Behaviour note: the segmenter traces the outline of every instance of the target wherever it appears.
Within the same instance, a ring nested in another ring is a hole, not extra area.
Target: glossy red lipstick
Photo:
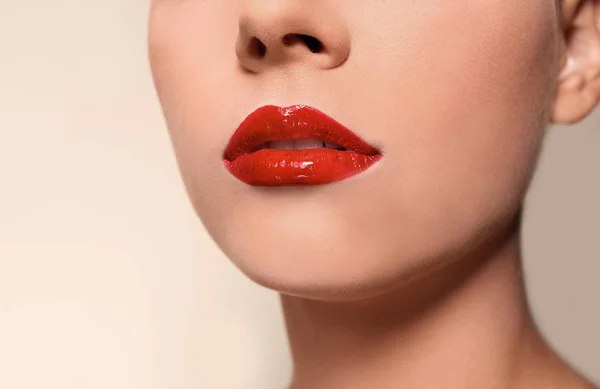
[[[350,130],[317,109],[304,105],[281,107],[269,105],[260,108],[253,112],[242,122],[229,141],[223,156],[223,162],[228,171],[238,179],[250,185],[263,186],[302,185],[320,185],[342,180],[363,172],[382,158],[381,152],[369,145]]]

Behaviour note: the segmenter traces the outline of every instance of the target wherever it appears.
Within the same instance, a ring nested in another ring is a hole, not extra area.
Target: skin
[[[535,169],[549,123],[575,123],[589,114],[600,100],[600,3],[596,0],[519,1],[511,0],[446,1],[282,0],[152,0],[148,45],[152,72],[184,182],[196,212],[213,239],[240,270],[257,283],[280,292],[294,363],[293,389],[443,388],[593,387],[559,358],[540,336],[527,308],[521,272],[520,233],[522,205]],[[323,111],[381,150],[384,159],[364,173],[334,184],[312,187],[262,188],[245,185],[229,174],[222,164],[222,152],[239,123],[256,108],[265,105],[307,104]],[[324,50],[313,53],[301,39],[282,39],[287,34],[307,34],[321,41]],[[266,50],[262,57],[255,46],[258,39]]]

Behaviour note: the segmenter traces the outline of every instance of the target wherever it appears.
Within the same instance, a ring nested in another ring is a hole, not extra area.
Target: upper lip
[[[316,109],[305,105],[297,105],[286,107],[280,107],[272,105],[268,105],[259,108],[246,117],[239,126],[232,136],[225,150],[224,159],[231,161],[242,155],[250,153],[263,143],[271,141],[317,139],[333,143],[358,153],[371,156],[380,154],[378,150],[361,139],[350,130],[327,115]]]

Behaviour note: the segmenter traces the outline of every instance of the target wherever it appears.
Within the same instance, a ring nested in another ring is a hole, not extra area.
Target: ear
[[[563,31],[563,42],[562,67],[559,77],[551,119],[553,123],[571,124],[579,121],[592,112],[600,100],[600,0],[560,0],[562,7]]]

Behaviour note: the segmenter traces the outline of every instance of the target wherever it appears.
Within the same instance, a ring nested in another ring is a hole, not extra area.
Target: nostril
[[[294,43],[298,39],[305,43],[309,50],[314,53],[318,53],[323,50],[323,46],[321,42],[316,38],[308,35],[302,34],[288,34],[283,37],[283,41],[284,45],[288,46]]]
[[[323,44],[316,38],[308,35],[302,34],[287,34],[282,38],[282,42],[285,46],[289,46],[299,41],[303,42],[308,48],[312,53],[318,53],[323,51]],[[253,37],[250,42],[247,48],[249,54],[253,57],[263,58],[266,54],[268,49],[266,45],[262,41],[256,37]]]
[[[305,43],[308,47],[310,51],[314,53],[318,53],[322,51],[323,50],[323,46],[322,44],[318,39],[311,36],[305,35],[299,34],[301,35],[298,35]]]
[[[264,43],[258,39],[259,38],[253,37],[248,48],[249,52],[252,56],[256,56],[260,58],[264,57],[266,53],[267,49]]]

